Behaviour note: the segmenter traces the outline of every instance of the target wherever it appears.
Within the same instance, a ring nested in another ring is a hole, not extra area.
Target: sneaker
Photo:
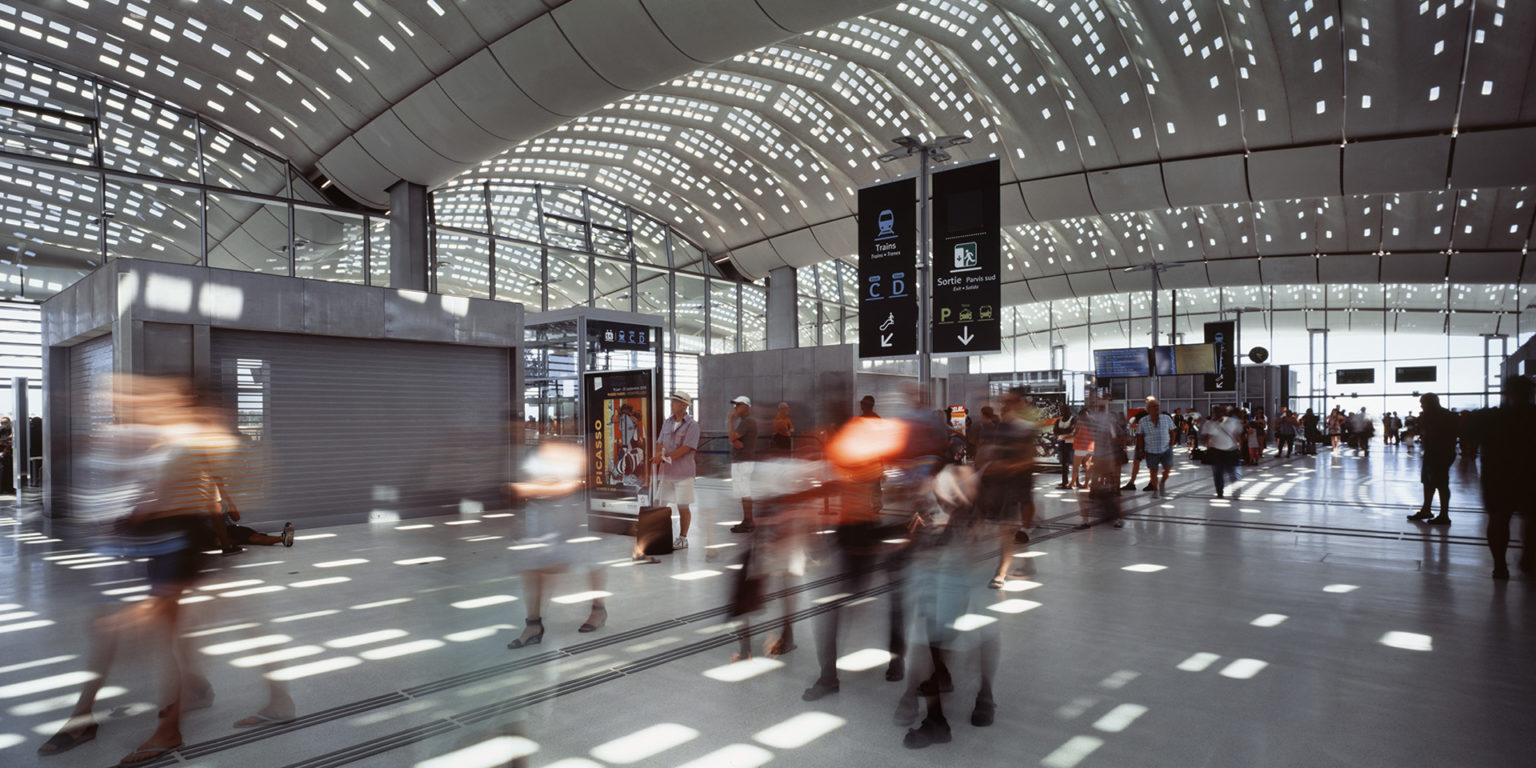
[[[1014,533],[1014,542],[1020,544],[1028,544],[1030,540],[1029,532],[1025,529],[1021,528]]]
[[[1086,530],[1092,527],[1090,523],[1085,522],[1074,526],[1074,530]]]
[[[684,549],[688,547],[688,541],[686,537],[682,536],[679,536],[674,539],[673,546],[674,550],[679,549]]]
[[[976,727],[987,727],[994,723],[996,704],[991,699],[978,696],[971,718],[971,724]]]
[[[1507,567],[1500,567],[1493,570],[1492,578],[1496,580],[1509,580],[1511,576]]]
[[[1451,525],[1451,520],[1446,514],[1442,514],[1426,521],[1430,525]]]
[[[1149,483],[1141,489],[1144,491],[1152,491],[1156,490],[1156,486],[1152,483]]]
[[[816,701],[828,695],[839,692],[839,683],[835,681],[829,683],[825,683],[818,681],[808,688],[802,693],[802,701]]]
[[[755,530],[755,525],[747,523],[742,523],[731,527],[729,532],[736,533],[749,533]]]
[[[1413,515],[1408,515],[1406,519],[1410,521],[1421,522],[1426,522],[1433,518],[1432,513],[1426,509],[1422,509]]]
[[[1134,481],[1132,481],[1121,487],[1121,490],[1136,490],[1136,487]]]
[[[1124,520],[1117,520],[1113,523],[1112,527],[1116,529],[1122,529],[1124,526]]]
[[[236,545],[225,547],[223,547],[221,553],[224,555],[238,554],[244,551],[243,547]]]
[[[284,526],[282,530],[281,537],[283,546],[290,547],[293,545],[295,529],[292,523],[288,522]]]

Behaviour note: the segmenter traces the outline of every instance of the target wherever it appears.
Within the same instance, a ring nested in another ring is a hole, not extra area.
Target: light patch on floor
[[[0,667],[0,674],[6,674],[27,669],[55,664],[73,660],[79,657],[76,655],[61,655],[47,658],[18,663]]]
[[[326,609],[324,610],[292,615],[273,619],[272,623],[285,623],[323,617],[333,615],[341,612],[336,609]]]
[[[1047,768],[1073,768],[1104,744],[1103,740],[1096,737],[1079,735],[1072,738],[1042,759],[1041,765]]]
[[[1007,614],[1016,614],[1025,612],[1040,607],[1041,603],[1028,600],[1015,598],[1007,600],[988,606],[987,609],[995,612]]]
[[[1133,681],[1140,676],[1140,673],[1128,670],[1120,670],[1110,675],[1099,683],[1100,687],[1111,690],[1118,690]]]
[[[1165,570],[1166,566],[1154,564],[1140,563],[1142,564],[1135,564],[1123,567],[1122,570],[1141,573],[1150,573]]]
[[[372,661],[385,660],[444,647],[444,642],[434,639],[422,639],[405,643],[369,649],[359,653],[363,658]]]
[[[702,569],[673,575],[670,578],[681,581],[693,581],[721,575],[720,571],[709,569]]]
[[[513,626],[505,624],[494,625],[456,632],[443,636],[446,640],[457,643],[470,642],[493,636],[501,631],[517,629]]]
[[[799,714],[754,734],[754,740],[777,749],[794,749],[799,748],[845,725],[847,721],[840,717],[824,712],[814,711]]]
[[[468,747],[416,763],[414,768],[495,768],[535,753],[539,750],[539,746],[530,739],[517,736],[498,736]]]
[[[97,678],[96,673],[85,671],[75,671],[31,680],[4,686],[0,686],[0,699],[17,698],[55,689],[77,687]]]
[[[975,614],[963,614],[956,619],[953,624],[953,628],[958,631],[963,632],[973,631],[997,622],[999,620],[995,617]]]
[[[351,577],[337,576],[318,579],[294,582],[289,585],[295,588],[309,588],[349,582]]]
[[[601,761],[622,765],[637,763],[697,738],[700,734],[694,729],[675,723],[661,723],[597,746],[590,750],[591,755]]]
[[[1268,663],[1260,660],[1247,658],[1241,658],[1232,662],[1222,669],[1219,674],[1232,679],[1250,679],[1267,667]]]
[[[746,744],[731,744],[701,757],[683,764],[677,768],[756,768],[773,760],[774,754],[757,746]]]
[[[1205,670],[1221,658],[1221,656],[1217,654],[1205,652],[1200,652],[1194,654],[1177,665],[1177,668],[1183,671],[1198,672]]]
[[[551,598],[552,602],[560,604],[576,604],[613,596],[611,592],[596,590],[592,590],[564,595]]]
[[[1055,714],[1060,718],[1066,720],[1075,719],[1096,705],[1099,700],[1095,697],[1079,697],[1057,709]]]
[[[1029,580],[1015,579],[1005,581],[1004,586],[1000,589],[1005,592],[1019,592],[1028,591],[1042,586],[1041,583]]]
[[[394,561],[394,565],[401,566],[406,566],[439,562],[447,559],[441,556],[424,556],[422,557],[412,558]]]
[[[1272,627],[1277,626],[1287,620],[1288,616],[1280,614],[1265,614],[1255,619],[1251,623],[1252,626],[1263,627]]]
[[[1323,587],[1323,592],[1340,594],[1347,593],[1357,590],[1359,587],[1355,585],[1341,584],[1334,584]]]
[[[343,567],[352,565],[365,564],[369,562],[367,559],[359,558],[352,558],[340,560],[315,563],[314,567],[319,568],[324,568]]]
[[[758,657],[739,661],[705,670],[702,674],[706,677],[717,681],[733,683],[740,682],[783,667],[785,663],[778,660]]]
[[[402,604],[412,602],[414,598],[396,598],[386,600],[366,603],[350,606],[350,610],[365,610]]]
[[[450,604],[453,608],[464,610],[470,610],[493,606],[516,601],[516,597],[504,594],[498,594],[455,602]]]
[[[363,662],[356,657],[341,656],[277,670],[267,673],[268,678],[275,681],[284,682],[310,677],[359,665]]]
[[[854,672],[864,671],[888,664],[894,656],[889,651],[875,648],[867,648],[846,655],[838,659],[835,667],[841,671]]]
[[[1417,633],[1394,631],[1389,631],[1382,636],[1378,642],[1383,645],[1394,648],[1425,652],[1433,651],[1432,636]]]
[[[290,636],[279,634],[273,634],[209,645],[199,649],[203,654],[215,656],[234,654],[277,645],[283,645],[293,641]]]
[[[327,647],[335,649],[345,649],[406,637],[410,633],[400,629],[381,630],[329,640],[324,643]]]
[[[1117,706],[1097,720],[1093,725],[1095,729],[1106,732],[1115,733],[1123,731],[1128,727],[1138,718],[1147,712],[1149,708],[1138,704],[1126,703]]]

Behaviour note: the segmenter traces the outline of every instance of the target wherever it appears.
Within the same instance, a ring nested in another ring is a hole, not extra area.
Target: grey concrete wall
[[[706,437],[723,435],[726,430],[724,416],[730,400],[739,395],[747,395],[754,403],[753,413],[758,422],[762,449],[766,448],[779,401],[788,402],[797,433],[808,448],[813,430],[819,425],[835,423],[855,410],[854,372],[856,367],[856,347],[852,345],[772,350],[705,356],[700,359],[700,398],[709,405],[709,413],[720,414],[720,418],[701,424],[701,431]]]

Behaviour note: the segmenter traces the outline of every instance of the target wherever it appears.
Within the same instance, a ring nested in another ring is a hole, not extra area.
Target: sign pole
[[[929,275],[931,258],[929,236],[929,159],[927,150],[918,153],[920,158],[919,179],[919,252],[917,268],[918,296],[919,386],[929,403],[935,402],[932,387],[931,334],[929,298]]]

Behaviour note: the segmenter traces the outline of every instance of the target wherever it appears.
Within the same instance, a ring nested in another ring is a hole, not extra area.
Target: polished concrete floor
[[[843,622],[841,692],[809,704],[799,694],[817,675],[813,615],[798,623],[799,649],[777,660],[735,664],[725,607],[733,557],[707,563],[704,537],[659,565],[629,566],[621,537],[578,537],[574,543],[606,578],[610,620],[599,633],[579,634],[589,582],[577,571],[556,581],[544,645],[512,652],[504,646],[522,625],[522,595],[509,519],[484,515],[307,530],[294,548],[258,548],[220,559],[187,603],[185,627],[217,692],[212,706],[185,716],[186,748],[156,765],[316,768],[335,766],[490,766],[523,752],[535,766],[881,766],[942,764],[1051,766],[1530,766],[1536,690],[1536,584],[1492,581],[1474,475],[1458,470],[1450,528],[1429,529],[1403,520],[1419,501],[1416,455],[1379,444],[1369,458],[1323,453],[1249,467],[1238,498],[1215,499],[1207,470],[1181,462],[1169,498],[1126,492],[1127,527],[1072,530],[1085,497],[1040,478],[1038,539],[1003,593],[978,589],[966,619],[1001,640],[996,723],[987,729],[969,725],[976,660],[963,652],[954,659],[956,691],[946,697],[953,742],[907,750],[892,716],[908,684],[885,681],[883,584]],[[144,590],[140,566],[69,549],[12,516],[0,539],[0,766],[109,766],[139,744],[153,727],[157,697],[143,646],[127,646],[97,706],[100,737],[63,756],[38,758],[34,751],[66,715],[82,677],[89,616],[100,606],[135,601]],[[263,669],[287,680],[300,711],[293,722],[250,731],[230,727],[264,702]],[[811,567],[797,593],[797,610],[815,615],[838,590],[824,562]],[[724,485],[701,482],[701,508],[730,509]],[[739,543],[723,526],[737,517],[720,513],[713,542]]]

